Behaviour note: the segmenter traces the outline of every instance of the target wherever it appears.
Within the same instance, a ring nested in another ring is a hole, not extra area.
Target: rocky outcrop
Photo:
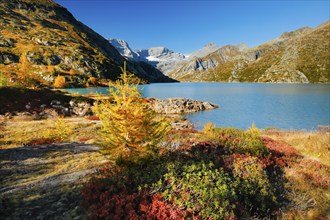
[[[137,60],[138,56],[139,56],[136,52],[132,50],[126,41],[120,39],[116,39],[110,38],[109,41],[118,51],[121,55],[129,59]]]
[[[92,115],[92,108],[93,104],[89,101],[78,101],[73,99],[68,103],[64,103],[57,100],[53,100],[49,103],[45,103],[37,106],[28,102],[25,106],[25,110],[9,112],[3,115],[0,114],[1,117],[8,118],[12,118],[18,120],[33,120],[48,119],[55,118],[59,116],[76,116],[83,117],[87,116]],[[212,103],[194,100],[183,98],[170,98],[165,100],[153,99],[149,99],[150,106],[156,113],[161,114],[182,114],[193,113],[206,110],[211,110],[219,107]],[[189,129],[193,127],[189,121],[185,120],[180,120],[172,123],[172,125],[177,129]]]
[[[77,116],[82,117],[92,115],[92,109],[91,111],[92,103],[85,101],[77,101],[73,99],[68,103],[63,103],[57,100],[53,100],[49,103],[38,106],[34,105],[29,101],[25,106],[26,109],[23,111],[8,112],[8,113],[2,116],[5,118],[12,118],[16,120],[34,120],[49,119],[56,118],[60,116]]]
[[[92,114],[92,110],[91,109],[92,105],[90,103],[86,102],[76,102],[73,100],[71,100],[69,104],[70,104],[70,110],[74,115],[81,116],[91,115]]]
[[[184,98],[168,98],[170,99],[160,100],[157,99],[152,102],[152,107],[156,113],[167,114],[180,114],[191,113],[218,108],[218,106],[211,103],[207,102],[198,101]]]
[[[176,67],[174,71],[169,74],[170,77],[180,78],[190,74],[193,75],[197,72],[202,72],[206,71],[211,70],[222,64],[227,62],[233,60],[235,55],[237,55],[247,48],[243,43],[238,45],[227,45],[221,48],[213,46],[205,46],[205,48],[211,47],[207,50],[201,50],[201,53],[197,53],[194,55],[190,55],[188,60],[182,63]],[[207,53],[204,51],[213,51],[210,49],[217,49],[210,54],[203,57],[196,57],[196,55],[202,54]]]

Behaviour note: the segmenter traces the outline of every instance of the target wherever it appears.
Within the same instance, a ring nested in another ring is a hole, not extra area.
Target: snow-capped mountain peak
[[[120,39],[116,39],[110,38],[109,41],[118,51],[121,55],[129,59],[136,59],[138,58],[138,54],[131,49],[126,41]]]

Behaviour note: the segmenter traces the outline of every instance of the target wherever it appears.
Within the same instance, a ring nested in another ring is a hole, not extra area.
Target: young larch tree
[[[134,76],[126,73],[126,63],[122,70],[123,72],[119,80],[112,84],[109,89],[109,99],[103,99],[95,104],[93,108],[94,113],[99,117],[102,123],[101,131],[101,135],[103,139],[103,144],[107,152],[117,156],[127,157],[128,156],[136,156],[151,155],[157,152],[157,146],[163,137],[169,129],[169,125],[158,118],[145,99],[143,99],[142,95],[138,88],[137,84],[130,84],[133,80]]]

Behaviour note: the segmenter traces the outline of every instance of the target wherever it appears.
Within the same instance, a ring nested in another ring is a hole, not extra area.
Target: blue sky
[[[201,48],[207,43],[212,42],[220,45],[244,43],[251,47],[255,46],[277,37],[286,31],[291,31],[306,26],[315,27],[329,19],[329,1],[297,1],[293,0],[287,1],[220,1],[209,1],[167,0],[163,1],[157,0],[142,1],[138,0],[120,0],[116,1],[110,0],[54,0],[65,7],[79,20],[106,38],[117,38],[126,40],[133,49],[140,49],[158,46],[165,46],[176,52],[187,53],[195,51]]]

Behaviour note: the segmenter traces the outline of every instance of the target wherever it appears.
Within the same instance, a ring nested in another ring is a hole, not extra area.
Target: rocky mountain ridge
[[[84,86],[88,84],[94,84],[103,79],[114,80],[122,73],[120,67],[123,66],[125,59],[107,40],[82,23],[76,20],[70,12],[65,8],[50,0],[13,0],[9,1],[5,0],[0,0],[0,66],[1,80],[10,85],[15,84],[22,84],[26,86],[53,85],[54,81],[57,76],[65,76],[66,86]],[[146,82],[161,82],[172,81],[156,69],[146,63],[134,62],[132,61],[127,63],[128,70],[139,78]]]
[[[142,49],[132,50],[129,45],[125,40],[118,39],[114,39],[110,38],[109,41],[121,54],[122,56],[126,57],[129,61],[145,62],[153,66],[166,75],[167,73],[171,72],[176,65],[184,61],[187,57],[183,54],[174,52],[165,47],[154,47],[146,49]]]
[[[330,32],[329,21],[328,21],[315,28],[304,27],[293,31],[284,33],[278,37],[265,43],[249,49],[245,44],[231,45],[220,47],[212,43],[207,44],[201,49],[190,54],[182,54],[171,51],[164,47],[151,48],[143,50],[131,50],[131,54],[135,54],[138,56],[127,58],[133,60],[142,60],[152,65],[165,74],[174,79],[181,81],[213,81],[236,82],[273,82],[296,83],[330,83],[330,44],[329,40]],[[127,42],[123,45],[129,47]]]
[[[304,27],[292,32],[286,32],[277,38],[260,45],[253,48],[240,47],[225,46],[206,56],[189,62],[184,63],[168,75],[181,81],[214,81],[237,82],[262,82],[285,83],[330,83],[330,41],[328,40],[330,36],[330,22],[328,21],[315,28]]]

